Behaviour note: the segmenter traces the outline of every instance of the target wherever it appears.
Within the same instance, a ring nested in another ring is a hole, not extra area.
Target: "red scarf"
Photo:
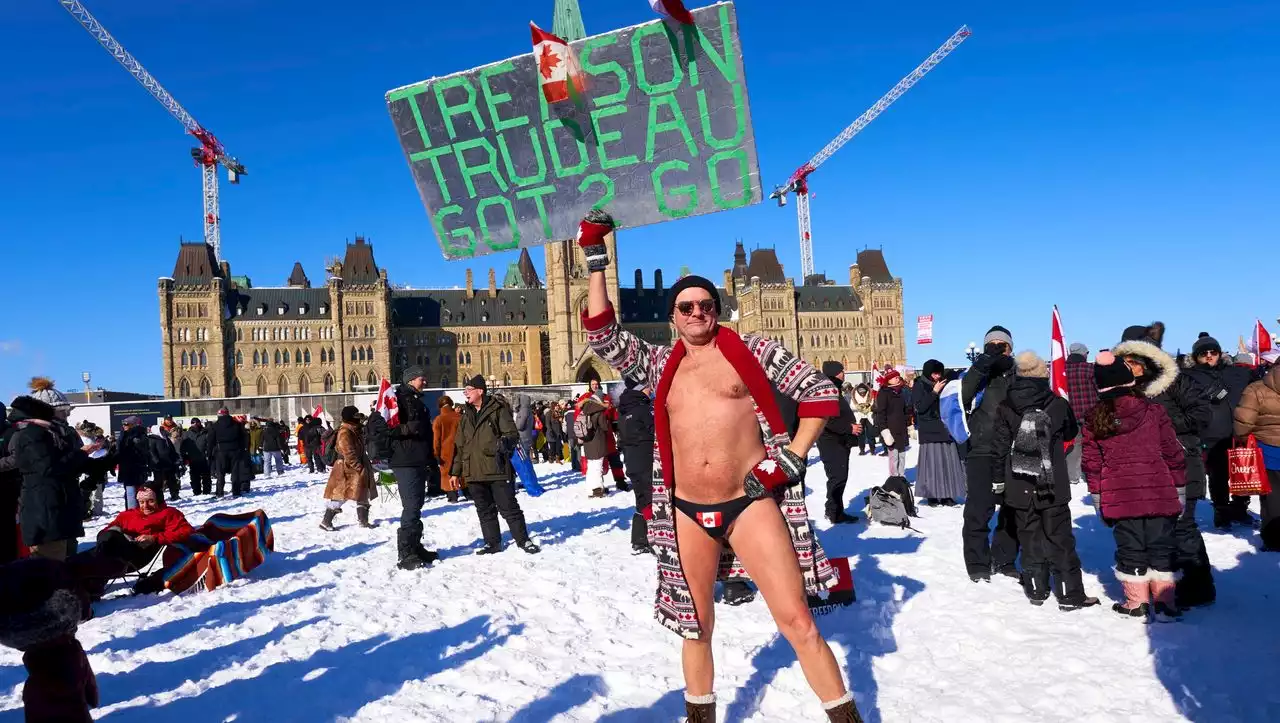
[[[736,333],[718,325],[715,338],[716,346],[745,383],[754,402],[764,415],[773,433],[777,434],[786,429],[774,395],[774,388],[759,362]],[[673,482],[674,471],[669,424],[666,402],[676,370],[687,352],[683,341],[679,339],[673,347],[664,367],[655,395],[654,414],[655,431],[663,477],[668,489],[674,489]]]

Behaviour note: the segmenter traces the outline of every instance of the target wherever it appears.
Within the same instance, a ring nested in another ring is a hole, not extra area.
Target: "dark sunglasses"
[[[686,317],[692,315],[695,305],[701,310],[703,314],[712,314],[715,310],[715,303],[713,299],[704,299],[697,301],[687,301],[679,302],[675,305],[680,314]]]

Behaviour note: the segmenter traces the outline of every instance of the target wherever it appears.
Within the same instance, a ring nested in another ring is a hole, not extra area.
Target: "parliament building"
[[[340,261],[331,262],[320,285],[314,286],[298,262],[283,286],[254,286],[246,276],[234,276],[228,262],[219,260],[205,243],[181,243],[172,276],[159,279],[164,394],[171,398],[209,398],[375,390],[383,376],[396,381],[408,365],[423,366],[432,385],[455,388],[477,373],[494,385],[557,384],[618,377],[589,350],[579,315],[586,305],[587,275],[582,251],[574,244],[555,243],[544,246],[546,281],[540,280],[526,248],[499,284],[492,268],[484,286],[477,287],[468,268],[463,289],[399,289],[376,264],[372,244],[358,236]],[[740,332],[771,336],[816,365],[836,359],[852,371],[905,363],[902,281],[891,275],[881,250],[863,250],[850,267],[847,286],[818,276],[798,285],[786,276],[773,248],[748,251],[738,242],[731,267],[722,275],[723,324]],[[608,270],[608,287],[623,326],[652,343],[669,343],[675,333],[666,316],[666,286],[659,269],[649,284],[637,269],[631,286],[623,287],[616,262]],[[619,259],[613,237],[609,236],[609,258]]]

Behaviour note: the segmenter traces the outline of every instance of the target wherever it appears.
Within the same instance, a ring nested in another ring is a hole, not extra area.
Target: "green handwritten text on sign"
[[[387,96],[391,117],[431,223],[446,258],[457,259],[574,237],[581,217],[594,206],[606,207],[623,227],[633,227],[751,205],[763,199],[734,4],[726,2],[693,11],[696,27],[659,20],[572,43],[588,86],[582,98],[550,105],[543,100],[532,54],[390,91]]]

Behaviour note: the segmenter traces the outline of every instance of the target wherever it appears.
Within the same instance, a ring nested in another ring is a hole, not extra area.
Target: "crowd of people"
[[[274,419],[235,417],[224,407],[210,423],[192,418],[185,428],[166,417],[148,429],[138,417],[126,417],[116,437],[88,422],[70,426],[70,401],[45,378],[0,411],[0,520],[1,588],[22,591],[0,605],[0,618],[38,609],[50,622],[36,635],[0,627],[0,642],[25,651],[31,705],[44,710],[96,705],[96,685],[74,633],[111,580],[144,570],[164,545],[185,540],[195,530],[176,507],[185,479],[193,495],[223,496],[247,494],[256,475],[283,474],[295,450],[310,474],[327,474],[321,528],[332,531],[346,502],[355,502],[357,526],[371,529],[370,506],[386,476],[403,504],[396,542],[398,567],[415,571],[440,557],[423,546],[422,510],[428,496],[475,505],[482,541],[476,555],[500,553],[503,521],[518,548],[537,554],[518,496],[518,458],[573,465],[591,498],[633,491],[632,552],[657,556],[660,575],[656,617],[683,637],[689,721],[715,721],[709,643],[714,617],[710,586],[720,580],[726,605],[751,601],[759,587],[834,722],[860,720],[811,618],[787,607],[831,582],[832,572],[810,526],[803,496],[803,456],[815,444],[826,472],[825,518],[835,525],[860,521],[846,497],[852,451],[885,457],[887,478],[906,478],[908,446],[919,446],[913,492],[931,506],[963,505],[962,556],[969,579],[979,584],[1003,575],[1018,580],[1029,603],[1073,611],[1101,604],[1085,590],[1069,505],[1075,485],[1082,485],[1114,539],[1114,569],[1125,596],[1111,608],[1125,618],[1168,622],[1217,599],[1212,566],[1196,516],[1198,502],[1209,498],[1216,530],[1258,527],[1263,550],[1280,551],[1280,370],[1274,354],[1229,358],[1211,335],[1200,334],[1185,357],[1164,351],[1162,323],[1128,327],[1116,345],[1093,356],[1082,344],[1070,345],[1065,399],[1051,388],[1048,364],[1033,351],[1016,353],[1009,330],[993,326],[971,366],[960,374],[931,359],[913,376],[890,368],[871,383],[849,384],[843,366],[832,361],[815,371],[776,345],[720,331],[715,288],[692,276],[672,288],[672,318],[682,335],[676,347],[652,347],[621,330],[595,286],[584,321],[594,350],[625,377],[617,401],[594,380],[579,398],[537,402],[525,393],[492,393],[481,375],[466,381],[462,403],[441,395],[433,416],[424,404],[425,370],[410,366],[395,389],[395,417],[344,406],[337,427],[307,415],[290,427]],[[1228,453],[1251,436],[1258,444],[1273,494],[1262,496],[1260,521],[1229,485]],[[94,547],[77,551],[87,521],[102,515],[107,483],[113,473],[125,495],[125,510],[100,529]],[[956,383],[968,437],[960,440],[945,420],[948,385]],[[736,485],[714,470],[733,468],[763,441],[763,458]],[[795,549],[800,576],[788,583],[779,549]],[[137,576],[134,593],[158,592],[164,585],[155,573]],[[759,378],[752,368],[795,368],[789,377]],[[710,427],[721,430],[715,445],[696,445]],[[696,342],[716,338],[714,355]],[[720,383],[736,373],[742,385]]]

